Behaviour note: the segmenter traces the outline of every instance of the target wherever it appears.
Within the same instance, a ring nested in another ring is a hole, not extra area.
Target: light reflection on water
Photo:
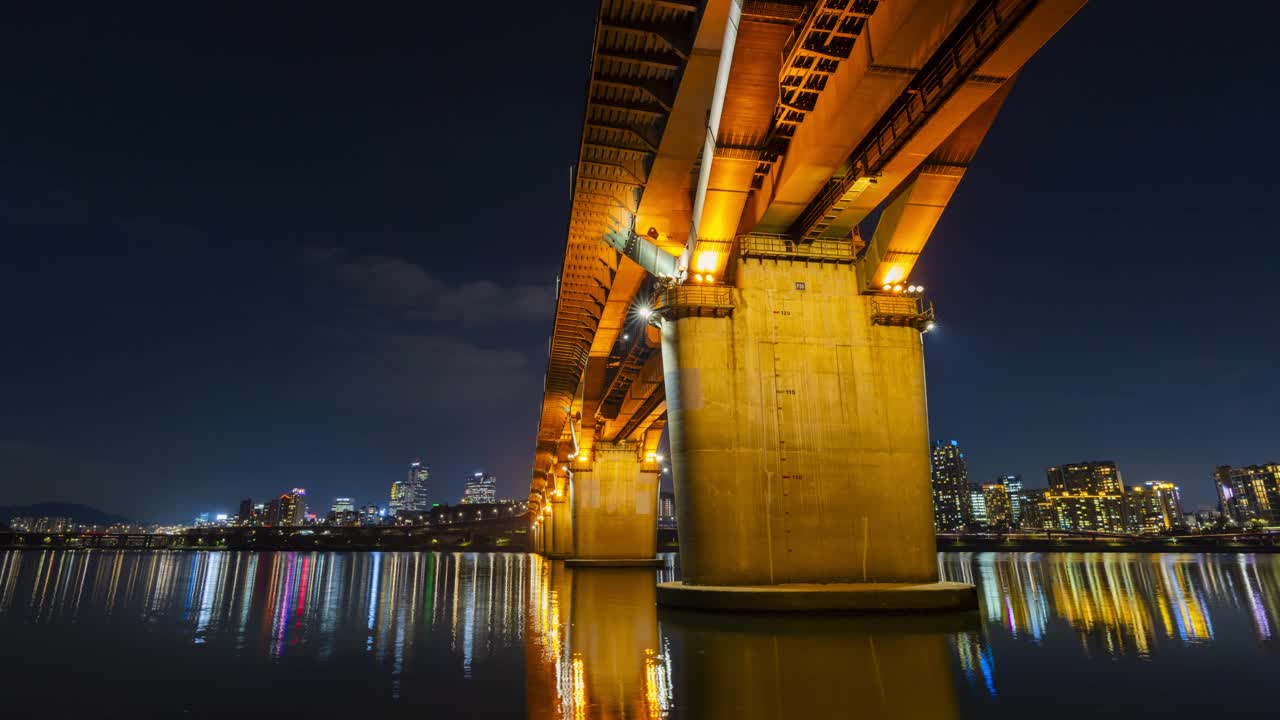
[[[851,706],[863,717],[1015,716],[1032,711],[1021,697],[1048,672],[1090,675],[1104,661],[1126,669],[1114,678],[1099,674],[1095,692],[1105,694],[1155,681],[1147,665],[1169,683],[1193,666],[1201,683],[1229,672],[1276,672],[1280,611],[1280,555],[1025,554],[940,554],[940,576],[979,585],[979,617],[881,618],[711,616],[656,610],[653,570],[569,569],[561,563],[519,554],[58,551],[0,552],[0,674],[31,688],[57,689],[69,673],[79,676],[87,691],[66,702],[107,716],[142,702],[151,711],[221,712],[236,705],[210,695],[200,673],[169,675],[163,685],[149,681],[150,674],[197,666],[263,709],[336,711],[347,706],[389,714],[435,709],[488,717],[568,718],[843,717]],[[1085,699],[1068,699],[1034,711],[1050,717],[1091,710]],[[667,581],[679,575],[674,556],[655,575]],[[298,689],[286,698],[270,689],[282,681]]]

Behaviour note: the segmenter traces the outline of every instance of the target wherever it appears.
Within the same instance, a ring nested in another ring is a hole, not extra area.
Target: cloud
[[[450,411],[469,413],[473,422],[477,413],[483,415],[487,408],[509,407],[513,397],[536,397],[539,393],[541,368],[535,368],[527,353],[505,348],[486,348],[459,338],[440,335],[375,335],[366,347],[350,354],[343,385],[351,389],[350,402],[418,414]]]
[[[442,293],[437,298],[431,312],[432,319],[440,322],[452,317],[466,325],[499,325],[512,322],[524,323],[549,319],[554,307],[554,293],[550,285],[522,285],[505,288],[488,281],[478,281],[465,284]]]
[[[381,255],[354,255],[342,248],[306,248],[300,253],[304,262],[327,273],[340,286],[353,293],[356,300],[384,311],[402,312],[407,320],[430,320],[433,324],[455,324],[472,327],[481,326],[488,327],[549,320],[554,308],[554,290],[550,284],[503,286],[489,280],[472,281],[456,285],[449,285],[421,266],[404,259]]]
[[[471,424],[494,408],[528,405],[532,418],[541,389],[545,358],[545,332],[555,305],[552,285],[519,284],[506,286],[487,279],[450,284],[415,262],[393,256],[353,253],[345,249],[309,247],[300,251],[300,257],[310,276],[324,286],[324,297],[338,303],[338,312],[326,312],[323,324],[308,333],[318,355],[334,358],[329,384],[341,394],[343,404],[415,415],[447,411],[469,416]]]

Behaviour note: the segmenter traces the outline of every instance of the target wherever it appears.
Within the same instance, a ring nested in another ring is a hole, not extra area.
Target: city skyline
[[[6,317],[6,341],[22,351],[0,357],[6,402],[0,417],[0,499],[10,505],[62,499],[151,518],[184,518],[218,501],[299,485],[320,496],[381,497],[406,456],[430,456],[445,497],[460,497],[474,457],[485,457],[503,496],[520,497],[527,490],[532,423],[539,396],[583,98],[583,62],[592,44],[592,13],[553,17],[534,6],[518,6],[493,41],[520,45],[531,32],[565,38],[514,67],[497,57],[480,57],[473,71],[506,81],[470,90],[471,123],[444,116],[419,75],[458,56],[461,41],[422,42],[437,10],[424,6],[357,15],[301,8],[302,23],[270,11],[252,25],[217,9],[195,21],[175,7],[147,12],[84,3],[70,11],[34,6],[1,31],[0,58],[25,71],[12,77],[1,135],[18,139],[0,157],[0,232],[10,252],[0,274],[0,301],[21,311]],[[1133,479],[1170,481],[1183,488],[1188,506],[1213,503],[1212,468],[1276,461],[1271,400],[1280,395],[1280,379],[1270,366],[1280,340],[1265,331],[1280,293],[1268,274],[1280,251],[1264,231],[1276,218],[1255,139],[1271,140],[1267,113],[1237,102],[1270,78],[1249,54],[1267,43],[1216,17],[1198,42],[1132,44],[1133,36],[1182,37],[1181,16],[1118,3],[1092,3],[1029,62],[915,270],[939,316],[925,343],[932,436],[963,441],[974,479],[1019,473],[1032,485],[1052,458],[1112,457]],[[1197,185],[1195,202],[1184,201],[1156,179],[1186,175],[1186,157],[1197,157],[1197,174],[1234,180]],[[1245,263],[1208,262],[1204,233],[1228,238]],[[523,179],[520,192],[493,192],[492,167],[511,167],[513,157]],[[1219,82],[1184,82],[1225,57],[1241,59]]]

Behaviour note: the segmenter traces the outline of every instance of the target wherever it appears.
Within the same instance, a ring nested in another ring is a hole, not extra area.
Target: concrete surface
[[[916,583],[871,583],[791,584],[756,586],[725,586],[687,585],[681,582],[667,582],[658,584],[657,601],[662,606],[703,610],[789,612],[824,611],[905,612],[973,610],[979,606],[974,585],[951,582]]]

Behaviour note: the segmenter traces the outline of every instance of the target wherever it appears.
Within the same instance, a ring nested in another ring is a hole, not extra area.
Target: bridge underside
[[[549,556],[623,562],[653,557],[662,436],[669,436],[685,584],[738,586],[801,583],[930,583],[936,579],[921,333],[932,327],[933,314],[911,272],[1025,62],[1083,5],[1083,0],[820,0],[805,2],[606,0],[602,1],[531,488],[534,546]]]

